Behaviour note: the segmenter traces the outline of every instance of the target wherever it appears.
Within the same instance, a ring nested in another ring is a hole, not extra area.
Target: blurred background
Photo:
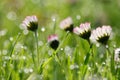
[[[40,53],[41,60],[49,57],[49,52],[51,56],[52,53],[48,47],[42,45],[46,44],[48,35],[53,34],[54,34],[54,25],[56,28],[55,27],[55,32],[59,37],[61,42],[66,33],[65,31],[60,29],[59,26],[60,22],[64,19],[68,17],[72,17],[74,23],[74,27],[78,26],[82,23],[86,22],[90,22],[91,24],[92,29],[104,25],[109,25],[111,26],[113,30],[112,39],[110,45],[110,47],[115,45],[115,47],[120,47],[120,29],[119,31],[120,25],[120,0],[0,0],[0,54],[3,54],[2,53],[7,56],[7,54],[11,49],[11,47],[16,39],[17,36],[19,32],[24,32],[21,28],[21,24],[25,17],[28,16],[35,15],[38,17],[39,23],[38,33],[39,33],[38,39],[39,41],[39,46],[42,46],[40,50],[41,55]],[[62,46],[61,50],[59,51],[61,60],[64,62],[64,67],[68,67],[65,73],[69,73],[71,72],[66,72],[69,70],[69,66],[66,62],[68,59],[69,61],[68,57],[61,53],[66,53],[66,55],[71,54],[69,55],[73,55],[74,62],[78,64],[79,66],[84,61],[84,57],[87,52],[89,48],[89,44],[85,41],[78,37],[74,36],[70,34],[70,35],[66,40]],[[15,53],[15,57],[17,56],[19,57],[18,53],[25,56],[25,57],[29,61],[25,61],[25,64],[21,67],[28,67],[31,65],[32,59],[31,54],[36,50],[35,47],[35,40],[32,32],[28,32],[31,33],[24,36],[24,35],[18,40],[17,45],[18,43],[18,48],[15,48],[14,53]],[[49,66],[44,72],[45,76],[47,76],[45,80],[65,80],[65,75],[62,73],[61,68],[58,64],[59,63],[52,63],[56,61],[53,60],[48,66]],[[13,74],[17,76],[18,76],[19,72],[19,69],[21,69],[18,64],[21,64],[17,61],[14,65],[18,65],[18,71],[14,69],[15,74],[14,72]],[[95,58],[95,60],[98,60],[98,64],[102,65],[101,64],[103,60],[102,58],[99,59],[100,56],[97,54]],[[105,49],[103,47],[99,49],[99,52],[97,52],[97,48],[95,47],[97,53],[104,53]],[[29,75],[30,74],[23,73],[23,78],[20,78],[24,80],[29,76]],[[4,65],[3,64],[4,60],[1,55],[0,58],[0,66]],[[21,46],[21,45],[25,46],[25,51]],[[76,44],[81,44],[77,47],[76,48]],[[107,70],[109,69],[105,68],[106,72],[108,72]],[[10,71],[7,71],[7,69],[5,74],[6,74]],[[77,55],[77,52],[80,52],[79,55]],[[1,72],[1,73],[3,78],[2,70]],[[51,74],[52,71],[54,75]],[[69,79],[69,74],[67,76]],[[44,54],[44,53],[48,53],[48,54]],[[99,68],[100,70],[101,71],[101,68]],[[20,79],[15,78],[18,80]],[[72,64],[73,63],[69,64],[72,65]],[[6,76],[7,75],[3,76],[6,77]],[[74,74],[74,69],[73,72]],[[102,74],[101,72],[99,73]],[[52,76],[53,78],[50,77]]]
[[[59,32],[56,34],[60,34],[61,32],[59,28],[59,25],[60,21],[69,16],[71,16],[74,22],[74,26],[78,26],[80,23],[85,22],[91,22],[92,28],[104,25],[111,25],[113,29],[116,34],[116,41],[119,41],[120,35],[119,36],[120,20],[120,0],[51,0],[53,1],[49,0],[0,0],[0,30],[4,30],[5,30],[4,32],[0,31],[2,32],[0,34],[4,34],[6,30],[7,36],[13,36],[22,30],[20,25],[26,16],[33,15],[37,15],[37,16],[39,20],[39,30],[44,28],[46,29],[46,33],[44,34],[52,34],[53,25],[54,23],[52,19],[56,18],[56,32]]]
[[[37,15],[37,16],[39,20],[39,29],[43,28],[43,26],[46,30],[46,31],[48,34],[52,32],[53,28],[53,23],[54,25],[53,19],[56,19],[56,31],[57,31],[59,35],[61,32],[59,28],[59,25],[60,21],[69,16],[71,16],[74,22],[74,25],[77,26],[81,23],[84,22],[91,22],[92,28],[93,28],[104,25],[111,25],[113,29],[116,34],[116,41],[120,41],[118,39],[120,38],[119,34],[120,34],[119,30],[120,26],[120,0],[51,0],[53,1],[49,0],[0,0],[0,31],[2,30],[6,30],[7,32],[7,36],[13,36],[22,30],[19,28],[21,27],[20,25],[26,16],[31,15]],[[3,34],[2,31],[1,34]]]

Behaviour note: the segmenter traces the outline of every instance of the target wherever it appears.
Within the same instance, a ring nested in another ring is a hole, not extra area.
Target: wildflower
[[[112,28],[109,26],[101,26],[103,27],[98,27],[98,28],[92,31],[91,38],[93,41],[98,41],[98,42],[103,44],[107,44],[107,42],[111,34]]]
[[[66,30],[64,31],[68,31],[72,32],[73,30],[73,22],[71,17],[69,17],[60,22],[60,28]]]
[[[119,62],[120,62],[120,48],[116,48],[118,49],[115,49],[114,54],[114,61]]]
[[[48,37],[48,42],[51,48],[55,50],[58,48],[59,44],[58,36],[55,34],[51,35]]]
[[[27,16],[24,20],[22,24],[22,25],[28,29],[28,30],[35,31],[38,29],[38,21],[37,17],[33,15],[34,16]]]
[[[89,39],[89,38],[91,34],[91,30],[90,23],[82,23],[82,25],[81,23],[79,27],[75,27],[73,30],[74,33],[78,35],[84,39],[90,40]]]

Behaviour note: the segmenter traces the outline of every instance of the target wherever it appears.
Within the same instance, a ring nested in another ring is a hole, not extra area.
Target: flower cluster
[[[55,34],[48,36],[48,42],[51,48],[53,48],[55,51],[59,45],[59,43],[58,36]]]
[[[31,31],[36,31],[38,28],[38,21],[37,17],[33,15],[34,16],[27,16],[24,20],[22,24],[23,26],[24,27]]]
[[[68,31],[72,32],[73,30],[73,22],[71,17],[69,17],[60,22],[60,28],[66,30],[64,31]]]
[[[88,22],[80,24],[80,26],[79,27],[75,27],[73,30],[73,32],[83,38],[88,40],[91,34],[91,28],[90,23],[86,23]]]
[[[91,26],[89,22],[83,23],[81,23],[79,27],[77,27],[73,28],[73,22],[71,17],[69,17],[65,19],[60,23],[60,27],[65,30],[68,31],[72,32],[73,30],[73,34],[74,33],[78,35],[82,38],[87,40],[90,41],[90,38],[93,43],[94,41],[97,42],[101,43],[106,45],[110,36],[112,32],[112,28],[109,26],[105,26],[99,27],[94,30],[91,30]]]
[[[99,27],[92,31],[91,38],[91,40],[96,41],[103,44],[107,44],[107,43],[112,31],[112,28],[109,26],[101,26],[103,27]]]
[[[98,42],[106,45],[111,34],[112,30],[113,29],[109,26],[105,26],[99,27],[94,30],[91,30],[91,26],[89,22],[81,23],[79,27],[77,27],[73,28],[73,22],[71,17],[67,17],[67,18],[60,22],[60,28],[65,30],[68,31],[72,32],[76,34],[82,38],[88,40],[89,42],[91,38],[91,41],[96,41]],[[33,15],[34,16],[27,16],[24,20],[22,25],[28,29],[28,30],[32,31],[36,31],[38,28],[38,21],[37,17]],[[48,38],[48,42],[50,45],[50,47],[56,50],[59,44],[58,36],[55,34],[54,35],[50,35]]]

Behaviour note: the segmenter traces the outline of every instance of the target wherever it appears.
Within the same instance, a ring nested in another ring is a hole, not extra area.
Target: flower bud
[[[58,36],[55,34],[51,35],[48,37],[48,42],[51,48],[55,50],[58,48],[59,44]]]

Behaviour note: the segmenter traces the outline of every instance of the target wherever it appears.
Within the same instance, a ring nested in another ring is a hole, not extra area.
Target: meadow
[[[51,0],[0,0],[0,80],[120,80],[120,41],[120,30],[119,32],[120,24],[120,0]],[[90,39],[91,35],[95,38],[96,42],[95,42]],[[92,33],[96,33],[93,36]],[[80,28],[75,28],[78,26]],[[100,29],[97,31],[98,27]],[[26,27],[27,29],[23,28]]]

